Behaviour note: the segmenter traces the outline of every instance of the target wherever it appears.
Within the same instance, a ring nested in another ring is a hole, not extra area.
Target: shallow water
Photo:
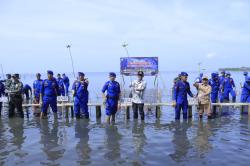
[[[247,114],[240,115],[239,110],[232,110],[223,113],[224,115],[216,119],[209,121],[205,118],[202,122],[198,120],[197,114],[191,119],[187,121],[174,121],[174,113],[173,108],[167,107],[162,110],[162,114],[161,118],[157,120],[153,112],[148,112],[144,123],[132,120],[125,120],[125,116],[123,112],[117,113],[117,122],[113,125],[105,125],[104,120],[104,114],[100,120],[95,120],[95,111],[92,107],[90,121],[65,118],[64,115],[60,115],[58,120],[55,120],[52,115],[46,120],[41,120],[35,117],[33,117],[31,113],[29,118],[21,119],[19,118],[7,119],[6,111],[0,120],[0,165],[60,165],[193,165],[244,165],[249,165],[250,160],[249,156],[250,152],[250,120]]]
[[[43,165],[125,165],[190,165],[194,166],[207,165],[212,166],[223,165],[233,166],[237,165],[248,166],[250,162],[250,119],[247,114],[241,115],[239,110],[230,109],[229,111],[224,110],[223,116],[209,121],[205,118],[201,123],[198,119],[196,112],[192,120],[184,121],[174,121],[174,110],[170,107],[164,107],[160,119],[156,120],[154,112],[148,112],[144,123],[132,120],[125,120],[124,112],[117,113],[117,121],[113,126],[105,125],[104,121],[105,115],[102,111],[102,119],[96,121],[95,108],[90,108],[90,121],[82,120],[67,119],[59,113],[59,119],[55,121],[52,115],[48,120],[42,120],[32,116],[31,110],[29,110],[29,118],[21,119],[20,118],[8,119],[5,111],[0,119],[0,165],[22,165],[26,166]],[[107,73],[86,73],[90,81],[89,89],[91,102],[99,101],[101,95],[100,90],[107,79]],[[177,72],[164,72],[158,80],[159,87],[162,92],[162,100],[170,102],[171,98],[171,93],[172,81]],[[240,82],[245,81],[241,73],[233,73],[238,91],[240,91]],[[23,84],[27,83],[31,84],[34,78],[34,75],[22,75]],[[149,88],[154,88],[154,77],[147,78]],[[195,79],[198,73],[192,72],[189,78],[190,83]],[[125,78],[126,86],[128,86],[129,79]],[[195,93],[193,86],[191,90]]]

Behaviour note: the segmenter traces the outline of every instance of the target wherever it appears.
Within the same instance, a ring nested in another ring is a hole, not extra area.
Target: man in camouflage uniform
[[[7,79],[5,81],[5,89],[8,90],[9,90],[12,80],[11,79],[11,74],[6,74]]]
[[[15,113],[15,109],[17,109],[17,111],[20,117],[23,118],[24,118],[24,115],[22,105],[23,99],[22,95],[23,83],[19,81],[19,75],[15,74],[13,75],[12,76],[12,81],[10,85],[9,90],[7,90],[7,91],[9,95],[10,100],[9,101],[9,117],[13,117]]]

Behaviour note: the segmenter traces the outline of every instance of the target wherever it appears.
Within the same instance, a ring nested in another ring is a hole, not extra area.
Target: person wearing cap
[[[173,100],[174,98],[173,105],[174,107],[175,105],[175,119],[178,120],[180,119],[180,114],[182,109],[183,115],[183,119],[187,119],[188,118],[187,114],[188,106],[188,100],[187,95],[194,97],[194,96],[190,89],[190,85],[188,81],[187,83],[188,74],[185,72],[181,72],[181,80],[177,82],[174,88],[174,95]]]
[[[34,104],[39,104],[41,99],[40,96],[40,92],[43,81],[41,78],[41,74],[39,73],[36,74],[36,79],[33,83],[33,92],[34,96],[33,101]],[[35,107],[34,106],[33,112],[35,116],[39,116],[40,115],[40,111]]]
[[[172,100],[174,100],[174,88],[177,82],[181,80],[181,74],[178,74],[178,77],[175,77],[173,81],[173,86],[171,90],[172,94]]]
[[[23,88],[23,93],[25,96],[26,101],[29,101],[30,100],[30,96],[32,96],[32,88],[29,86],[31,85],[25,84]]]
[[[0,98],[4,96],[5,94],[5,87],[3,83],[1,81],[0,84]],[[0,100],[0,117],[1,115],[2,107],[2,103]]]
[[[81,118],[81,112],[85,118],[88,119],[89,119],[88,103],[89,95],[88,88],[89,82],[86,78],[85,80],[85,74],[81,72],[78,72],[78,80],[76,80],[73,84],[72,88],[72,92],[74,99],[74,111],[76,118]]]
[[[198,97],[199,112],[199,116],[201,120],[203,116],[204,111],[207,114],[208,118],[208,119],[212,119],[211,108],[211,101],[210,96],[212,89],[212,88],[209,84],[208,76],[207,78],[206,76],[202,78],[202,83],[195,83],[194,85],[198,90],[198,94],[197,99]]]
[[[242,74],[245,76],[245,80],[247,80],[248,74],[248,72],[246,71]]]
[[[134,119],[138,119],[138,110],[140,114],[140,116],[142,121],[144,121],[145,117],[144,108],[144,95],[146,88],[147,84],[145,80],[143,80],[144,75],[143,71],[140,71],[137,73],[138,79],[133,81],[130,86],[131,89],[132,87],[132,101],[133,115]]]
[[[220,83],[218,75],[215,71],[214,73],[211,74],[211,79],[209,79],[209,84],[211,87],[212,88],[211,93],[211,102],[213,103],[217,103],[218,101],[218,96],[220,88]],[[216,106],[214,106],[213,109],[213,115],[216,115]]]
[[[116,80],[115,82],[116,76],[117,75],[113,72],[112,72],[110,73],[109,74],[109,78],[110,80],[105,83],[102,89],[103,98],[103,102],[106,106],[106,113],[107,117],[106,121],[108,124],[112,121],[113,122],[115,122],[115,117],[116,113],[118,110],[118,105],[120,98],[121,94],[121,90],[120,85]]]
[[[20,79],[20,74],[16,73],[14,74],[17,79]]]
[[[195,83],[202,83],[203,73],[200,73],[198,77],[195,79]]]
[[[24,118],[23,107],[22,109],[23,96],[22,98],[23,83],[19,81],[19,80],[16,74],[12,75],[12,81],[10,86],[7,92],[9,95],[9,116],[10,118],[14,116],[15,112],[15,109],[17,109],[17,111],[20,117],[23,118]]]
[[[247,76],[247,77],[244,84],[242,88],[241,101],[241,102],[246,103],[250,103],[250,76]]]
[[[69,94],[69,91],[70,81],[68,77],[68,75],[67,77],[65,73],[63,73],[62,76],[63,81],[65,88],[66,96],[70,95]]]
[[[39,117],[43,118],[47,117],[47,111],[49,106],[50,106],[54,114],[54,117],[57,118],[57,99],[59,88],[56,80],[53,76],[53,71],[48,70],[47,73],[48,78],[44,80],[41,86],[40,93],[40,103],[42,107],[41,112],[41,116]]]
[[[11,78],[11,74],[6,74],[5,87],[6,90],[9,90],[12,80]]]
[[[61,74],[57,74],[57,81],[59,89],[58,97],[59,96],[65,96],[65,91],[63,79],[62,80]]]
[[[221,76],[219,76],[220,86],[221,87],[221,86],[223,83],[225,79],[225,75],[226,71],[224,70],[221,71]],[[224,100],[224,94],[222,89],[220,88],[219,95],[220,99],[220,102],[223,102]]]
[[[235,102],[236,102],[236,95],[235,84],[233,78],[231,78],[231,74],[230,72],[226,72],[226,77],[222,83],[221,83],[220,87],[221,91],[223,94],[223,100],[220,102],[226,102],[230,101],[229,96],[230,93],[232,97],[232,101]]]

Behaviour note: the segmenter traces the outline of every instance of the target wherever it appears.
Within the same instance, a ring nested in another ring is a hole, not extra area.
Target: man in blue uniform
[[[199,77],[196,78],[195,83],[202,83],[203,75],[203,73],[200,73]]]
[[[187,81],[188,75],[186,72],[181,72],[181,80],[176,83],[174,89],[174,99],[173,106],[175,106],[175,119],[177,120],[181,119],[180,118],[181,109],[183,112],[183,119],[187,119],[188,117],[187,112],[188,114],[188,103],[187,94],[192,97],[194,97],[193,93],[190,90],[190,85]]]
[[[1,81],[0,84],[0,98],[4,96],[5,94],[5,88],[3,83]],[[2,103],[0,100],[0,117],[1,115],[2,107]]]
[[[65,86],[66,96],[70,95],[69,94],[68,95],[70,83],[70,80],[69,79],[65,74],[64,72],[62,75],[63,82]]]
[[[42,100],[40,97],[41,85],[42,87],[43,80],[41,78],[41,74],[39,73],[37,73],[36,76],[37,79],[33,82],[33,92],[34,96],[33,101],[34,104],[39,104],[40,102],[40,100]],[[38,111],[38,110],[35,106],[33,112],[35,116],[40,116],[40,111]]]
[[[43,118],[47,117],[47,111],[49,106],[51,107],[55,118],[57,117],[57,98],[59,89],[58,86],[56,79],[53,76],[53,72],[49,70],[47,73],[48,78],[43,81],[40,92],[41,103],[42,107],[41,118]]]
[[[246,103],[250,103],[250,76],[247,77],[242,89],[241,100],[241,102]]]
[[[209,84],[212,88],[211,95],[211,102],[213,103],[217,103],[218,101],[218,96],[220,87],[220,83],[218,74],[214,72],[214,73],[211,74],[211,79],[209,80]],[[213,110],[213,115],[216,115],[216,108],[214,105]]]
[[[120,99],[121,92],[120,88],[120,84],[116,81],[115,82],[116,76],[116,74],[112,72],[109,74],[110,81],[106,82],[102,89],[103,97],[104,102],[102,103],[106,104],[106,113],[107,117],[106,122],[109,123],[112,121],[115,122],[115,115],[118,109],[118,103]],[[106,95],[105,93],[106,91]]]
[[[174,89],[177,82],[181,80],[181,74],[178,74],[178,77],[174,78],[173,82],[173,86],[171,90],[172,94],[172,100],[176,100],[174,98]]]
[[[74,111],[76,118],[80,118],[81,116],[81,114],[80,110],[81,110],[83,114],[86,119],[89,119],[88,102],[89,95],[88,88],[89,82],[86,78],[85,80],[85,74],[81,72],[79,72],[78,75],[78,80],[76,80],[73,84],[72,89],[72,93],[74,97]]]
[[[222,70],[221,72],[221,76],[219,76],[220,86],[221,87],[222,83],[224,82],[225,76],[225,70]],[[221,104],[224,100],[224,94],[223,89],[220,88],[220,89],[219,93],[221,94],[219,94],[220,98],[220,100]]]
[[[245,80],[246,80],[248,76],[248,72],[246,71],[242,74],[245,76]]]
[[[233,78],[231,78],[231,76],[230,72],[227,72],[226,75],[226,77],[222,83],[221,81],[221,89],[223,93],[224,98],[223,102],[227,101],[227,103],[230,99],[229,100],[229,95],[230,93],[232,97],[232,101],[235,102],[236,102],[235,84]]]
[[[35,104],[39,104],[40,102],[40,92],[43,81],[41,78],[41,74],[39,73],[37,73],[36,76],[37,79],[33,82],[33,90],[34,98],[33,103]]]
[[[23,94],[25,95],[26,99],[26,101],[29,101],[30,100],[30,96],[32,96],[32,88],[27,84],[25,84],[23,88]]]
[[[57,82],[59,89],[58,96],[65,96],[65,91],[63,79],[62,80],[61,74],[58,74],[57,77]]]

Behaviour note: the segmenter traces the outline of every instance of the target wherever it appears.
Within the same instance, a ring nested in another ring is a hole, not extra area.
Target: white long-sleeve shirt
[[[136,80],[134,81],[133,81],[131,85],[132,89],[132,102],[137,104],[141,104],[144,103],[144,95],[146,88],[147,84],[146,81],[142,80],[141,81],[137,80]]]

